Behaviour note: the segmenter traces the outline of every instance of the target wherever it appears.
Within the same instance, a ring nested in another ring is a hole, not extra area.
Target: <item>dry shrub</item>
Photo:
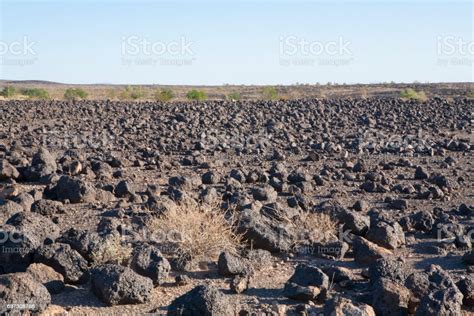
[[[304,212],[300,218],[300,224],[303,229],[307,231],[305,238],[311,241],[318,242],[327,242],[336,241],[338,237],[338,226],[336,221],[329,215],[325,213],[320,213]]]
[[[122,244],[120,236],[114,236],[111,238],[106,238],[100,248],[101,249],[94,254],[92,260],[95,264],[112,263],[116,264],[125,265],[129,260],[132,254],[133,248],[129,245],[124,245]]]
[[[220,253],[224,251],[236,252],[242,246],[242,239],[233,226],[234,220],[227,218],[226,213],[221,210],[218,205],[201,204],[184,201],[178,204],[176,208],[171,208],[167,210],[149,224],[149,228],[155,236],[160,236],[160,242],[165,249],[171,249],[170,255],[174,256],[179,263],[193,263],[215,261]]]

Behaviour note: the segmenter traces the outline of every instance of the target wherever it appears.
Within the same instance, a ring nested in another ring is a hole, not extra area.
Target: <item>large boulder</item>
[[[12,215],[13,215],[20,212],[23,212],[23,207],[19,204],[10,200],[8,200],[4,202],[5,203],[0,202],[0,218],[2,226]]]
[[[31,207],[35,200],[34,199],[31,195],[25,192],[22,192],[13,198],[13,201],[22,206],[23,210],[27,212],[31,211]]]
[[[458,288],[464,296],[463,300],[463,304],[466,306],[473,307],[474,305],[474,276],[470,275],[469,276],[457,282],[456,284]]]
[[[105,233],[100,233],[82,230],[78,230],[73,227],[62,234],[58,240],[59,242],[68,244],[81,255],[92,264],[105,263],[108,259],[110,253],[116,253],[121,244],[120,235],[111,232]]]
[[[430,293],[426,296],[422,298],[418,307],[415,314],[417,316],[449,316],[462,315],[461,312],[463,300],[463,294],[456,288],[451,287],[443,289],[435,290]]]
[[[372,295],[372,305],[377,315],[388,315],[386,316],[404,315],[408,315],[408,308],[411,295],[410,291],[403,285],[386,278],[379,278],[374,285]]]
[[[413,294],[413,301],[419,304],[416,315],[460,315],[458,312],[460,311],[463,300],[463,295],[448,272],[444,270],[439,266],[435,265],[431,265],[422,272],[417,272],[409,276],[404,284],[410,289]]]
[[[171,269],[171,267],[168,261],[162,254],[159,249],[153,246],[149,245],[143,245],[134,249],[133,254],[131,261],[131,268],[136,272],[144,276],[148,277],[152,279],[154,284],[158,285],[162,284],[167,277]]]
[[[55,244],[45,245],[37,250],[34,256],[34,261],[40,263],[50,266],[58,272],[62,274],[66,283],[82,283],[88,280],[88,263],[76,250],[71,249],[70,245],[61,243],[53,243]]]
[[[94,188],[88,183],[80,179],[68,176],[62,176],[56,184],[56,185],[49,190],[45,191],[46,196],[51,199],[55,200],[64,201],[68,200],[70,203],[93,202],[96,197],[96,193]]]
[[[383,221],[379,221],[372,225],[371,225],[370,229],[367,234],[367,239],[375,243],[380,246],[390,249],[396,249],[406,244],[405,235],[401,226],[396,222],[390,223]]]
[[[91,272],[91,284],[92,290],[97,297],[104,302],[110,305],[144,303],[150,298],[153,287],[153,283],[151,279],[138,274],[129,268],[118,265],[110,264],[105,264],[94,267]]]
[[[31,211],[42,215],[47,217],[51,217],[57,214],[63,213],[64,212],[64,208],[62,203],[58,201],[49,200],[45,199],[41,199],[33,203],[31,207]]]
[[[230,315],[234,315],[235,313],[230,301],[221,291],[210,285],[200,285],[176,299],[168,306],[168,315],[178,316],[179,315],[225,316]]]
[[[374,262],[375,260],[388,257],[393,256],[393,253],[389,250],[379,246],[361,237],[356,236],[353,241],[352,245],[354,254],[355,261],[359,263],[364,265],[368,265]]]
[[[292,299],[305,301],[314,300],[324,291],[328,290],[329,284],[329,277],[320,269],[314,266],[303,264],[299,264],[296,268],[294,273],[285,284],[283,294],[285,296]]]
[[[242,212],[239,222],[238,231],[244,235],[244,237],[254,248],[267,250],[271,252],[282,252],[290,250],[296,238],[293,228],[287,224],[265,215],[261,214],[259,210],[253,209],[247,209]]]
[[[388,257],[379,259],[372,263],[369,267],[369,274],[371,283],[375,283],[381,278],[385,278],[398,283],[404,284],[409,275],[410,275],[411,271],[406,264],[399,260]]]
[[[337,218],[342,225],[343,223],[343,230],[350,230],[351,233],[356,235],[363,236],[366,234],[369,229],[370,225],[370,217],[359,212],[345,209],[338,207],[337,210]]]
[[[11,274],[0,275],[0,314],[4,315],[8,313],[18,313],[22,311],[33,313],[40,313],[46,309],[51,302],[51,297],[46,287],[36,280],[29,273],[13,273]]]
[[[24,175],[27,180],[32,181],[37,181],[50,175],[56,172],[57,168],[57,165],[54,157],[47,149],[42,147],[38,151],[33,157],[31,165],[26,169]]]
[[[33,256],[36,249],[42,246],[45,240],[54,240],[59,237],[59,227],[47,218],[39,214],[28,212],[21,212],[13,215],[6,223],[1,231],[0,246],[2,250],[0,253],[0,270],[4,272],[23,272],[26,268],[33,260]]]

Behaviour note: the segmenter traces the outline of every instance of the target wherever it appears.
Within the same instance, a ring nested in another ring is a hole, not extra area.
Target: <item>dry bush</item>
[[[303,238],[315,242],[327,242],[336,241],[338,237],[338,226],[336,221],[329,215],[325,213],[320,213],[304,212],[300,217],[300,224],[303,230],[307,231],[307,235]]]
[[[237,234],[233,226],[234,220],[226,218],[226,213],[221,210],[218,205],[201,204],[183,201],[175,207],[167,210],[149,224],[148,227],[155,236],[160,236],[159,241],[165,249],[171,249],[174,257],[181,263],[193,263],[215,261],[220,253],[224,251],[236,252],[241,248],[242,242],[241,236]]]
[[[101,245],[100,250],[93,254],[93,260],[94,264],[113,263],[115,264],[126,265],[130,258],[133,250],[131,246],[122,244],[120,236],[114,236],[111,238],[106,238],[103,245]]]

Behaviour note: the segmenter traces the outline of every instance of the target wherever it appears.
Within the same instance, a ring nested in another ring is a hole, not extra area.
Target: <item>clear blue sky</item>
[[[70,83],[193,84],[217,85],[222,84],[279,84],[336,82],[341,83],[409,82],[473,82],[473,1],[326,1],[123,1],[34,1],[0,0],[0,78],[20,80],[36,79]]]

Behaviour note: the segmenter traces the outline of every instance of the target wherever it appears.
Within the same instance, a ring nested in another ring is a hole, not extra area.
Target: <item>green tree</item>
[[[15,95],[16,91],[14,87],[8,86],[7,86],[3,88],[3,89],[0,93],[0,95],[6,98],[10,98]]]
[[[274,100],[278,99],[278,93],[275,87],[265,87],[262,92],[263,98],[267,100]]]
[[[427,97],[424,91],[415,91],[414,89],[408,88],[409,89],[405,89],[400,92],[400,97],[406,99],[412,99],[416,100],[423,101],[427,99]]]
[[[46,89],[40,88],[28,88],[22,90],[22,94],[30,98],[35,99],[47,100],[51,98],[50,97],[49,93]]]
[[[128,99],[132,99],[135,100],[143,98],[145,95],[145,93],[142,87],[140,86],[128,86],[121,92],[120,97],[120,99],[124,99],[124,100]]]
[[[190,90],[186,95],[186,97],[190,100],[202,101],[207,99],[207,97],[204,91],[193,89],[194,90]]]
[[[175,96],[172,90],[168,89],[162,89],[164,90],[159,90],[155,91],[154,98],[158,101],[163,102],[167,102],[174,98]]]
[[[240,93],[236,92],[231,92],[233,93],[228,94],[227,97],[228,100],[235,100],[233,101],[241,100],[241,98],[242,98]]]
[[[68,100],[72,100],[85,99],[88,97],[88,93],[85,91],[79,88],[69,88],[65,91],[64,95],[64,99]]]

